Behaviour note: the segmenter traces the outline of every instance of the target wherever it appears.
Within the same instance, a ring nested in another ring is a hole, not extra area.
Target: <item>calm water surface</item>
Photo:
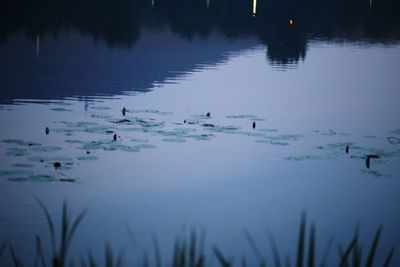
[[[171,253],[174,237],[193,228],[206,231],[208,247],[215,245],[239,262],[242,255],[253,256],[241,230],[248,229],[263,250],[268,250],[268,233],[273,232],[283,256],[294,255],[300,215],[304,210],[316,224],[318,249],[321,253],[333,235],[335,244],[349,242],[356,223],[360,224],[362,238],[368,247],[379,224],[384,225],[378,261],[382,259],[392,246],[400,247],[400,180],[400,109],[399,72],[400,66],[399,23],[392,18],[398,4],[388,1],[375,5],[369,2],[344,4],[339,1],[320,6],[309,0],[305,6],[291,3],[279,5],[269,1],[258,3],[255,8],[251,1],[188,3],[183,7],[174,2],[133,1],[108,8],[104,0],[94,12],[85,10],[90,1],[57,7],[25,7],[11,5],[2,14],[0,53],[0,123],[0,240],[11,240],[20,255],[29,260],[34,258],[34,238],[36,234],[48,236],[46,220],[33,196],[39,197],[48,207],[56,222],[60,221],[62,199],[67,199],[74,215],[86,207],[89,211],[73,243],[72,254],[77,257],[89,249],[101,255],[105,239],[116,248],[132,249],[124,226],[129,225],[137,237],[141,253],[146,250],[151,252],[153,234],[159,238],[165,262]],[[322,9],[321,14],[311,17],[307,5]],[[365,161],[368,154],[378,155],[367,169]],[[62,166],[58,170],[52,166],[57,160]],[[333,248],[331,263],[335,262],[336,252]],[[89,12],[82,19],[79,11]],[[397,254],[393,266],[400,262]],[[210,258],[211,265],[217,262]]]

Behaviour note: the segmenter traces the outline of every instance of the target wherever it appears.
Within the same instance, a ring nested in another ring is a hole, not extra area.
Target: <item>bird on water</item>
[[[211,113],[209,112],[207,112],[206,116],[209,117],[211,116]]]
[[[127,111],[125,107],[123,107],[122,112],[123,116],[127,115],[126,114],[126,110]]]
[[[48,135],[49,133],[49,128],[47,126],[45,129],[45,134]]]
[[[117,135],[115,133],[113,136],[113,141],[116,141],[117,139]]]
[[[252,127],[254,130],[256,127],[256,122],[253,122]]]
[[[349,145],[347,145],[345,149],[346,154],[350,153],[349,152]]]

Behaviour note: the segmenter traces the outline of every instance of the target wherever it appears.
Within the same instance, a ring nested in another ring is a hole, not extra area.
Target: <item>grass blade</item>
[[[313,223],[311,226],[310,238],[309,242],[308,255],[308,267],[314,267],[315,257],[315,226]]]
[[[219,262],[222,267],[230,267],[231,265],[229,261],[227,261],[220,251],[219,252],[218,248],[214,247],[213,249],[214,253],[217,258]]]
[[[320,266],[321,267],[325,267],[328,256],[330,251],[333,244],[334,238],[334,236],[332,236],[328,242],[328,243],[325,249],[322,260]]]
[[[339,255],[341,259],[340,261],[340,265],[341,267],[346,266],[348,266],[348,259],[351,252],[354,248],[355,244],[358,242],[358,238],[356,235],[352,240],[349,245],[345,251],[342,251],[340,247],[338,248],[339,252]]]
[[[7,243],[5,240],[0,247],[0,256],[1,256],[6,247]]]
[[[16,253],[12,245],[10,244],[9,243],[9,248],[12,258],[13,262],[15,267],[23,267],[23,265],[20,259]]]
[[[153,236],[153,240],[154,254],[156,263],[156,267],[161,267],[162,263],[160,249],[158,240],[155,235],[154,233]]]
[[[41,208],[44,212],[47,220],[50,232],[51,242],[53,256],[54,258],[56,254],[55,235],[54,226],[50,215],[47,209],[41,200],[35,196],[36,201],[37,201]]]
[[[105,248],[105,267],[113,267],[113,252],[112,252],[110,244],[107,241]]]
[[[39,266],[39,259],[41,262],[43,267],[46,267],[46,265],[42,248],[40,236],[36,236],[36,256],[34,264],[35,267]]]
[[[305,240],[306,222],[306,213],[303,213],[301,217],[300,227],[298,241],[298,246],[297,255],[296,266],[299,267],[303,267],[304,259],[304,246]]]
[[[277,267],[282,267],[280,259],[279,252],[276,242],[273,236],[271,235],[270,234],[269,241],[271,248],[273,256],[274,261],[274,265]]]
[[[196,235],[194,231],[195,230],[192,230],[190,239],[189,252],[189,265],[190,267],[194,267],[195,266],[196,258]]]
[[[387,257],[383,265],[383,267],[389,267],[391,260],[394,254],[395,248],[392,248]]]
[[[374,259],[376,252],[377,247],[379,240],[382,228],[382,226],[379,226],[375,235],[370,251],[368,256],[367,261],[365,266],[368,267],[372,267]]]
[[[67,245],[68,247],[70,243],[74,234],[76,231],[79,225],[83,219],[87,212],[87,210],[83,210],[77,217],[73,223],[68,235],[67,240]]]
[[[263,260],[260,251],[257,246],[254,240],[249,232],[245,229],[243,231],[246,239],[250,246],[257,259],[260,261],[258,262],[263,262]]]

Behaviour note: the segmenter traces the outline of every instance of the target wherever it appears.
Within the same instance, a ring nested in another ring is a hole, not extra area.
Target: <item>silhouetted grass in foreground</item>
[[[257,264],[252,266],[265,267],[269,266],[282,267],[327,267],[326,263],[333,240],[328,243],[319,266],[315,264],[317,252],[315,223],[310,225],[309,233],[307,235],[307,226],[306,215],[304,212],[301,217],[297,246],[296,260],[292,263],[290,258],[286,258],[283,263],[276,243],[271,234],[269,240],[272,252],[272,265],[267,265],[267,255],[263,255],[249,232],[245,230],[244,235],[255,256]],[[52,253],[51,258],[46,261],[40,236],[36,236],[36,254],[33,267],[47,267],[48,262],[53,267],[62,267],[67,266],[68,251],[73,237],[86,212],[81,212],[75,219],[71,220],[66,202],[63,203],[62,212],[61,231],[58,245],[54,225],[46,206],[36,197],[38,203],[44,211],[49,228]],[[383,263],[374,264],[382,229],[381,225],[377,230],[368,252],[363,257],[363,251],[359,239],[359,232],[357,227],[349,244],[344,249],[341,245],[337,246],[339,267],[372,267],[376,266],[389,267],[396,249],[391,249]],[[204,233],[198,241],[196,233],[192,231],[189,238],[185,237],[178,237],[175,241],[171,262],[167,267],[206,267],[206,255],[204,251]],[[87,258],[81,258],[78,266],[85,267],[123,267],[123,254],[121,250],[116,257],[109,243],[105,245],[104,264],[100,264],[94,257],[91,252],[87,252]],[[217,246],[212,248],[213,252],[220,267],[247,266],[246,257],[242,257],[241,265],[235,265],[232,259],[227,259]],[[14,267],[24,267],[22,260],[18,255],[10,242],[4,241],[0,246],[0,257],[2,257],[8,246],[11,259]],[[160,247],[157,239],[154,235],[153,239],[154,251],[154,267],[163,267],[161,256]],[[138,267],[148,267],[152,266],[145,252],[141,261],[134,265]],[[127,232],[134,246],[137,246],[133,233],[127,226]],[[71,260],[68,266],[75,266]]]

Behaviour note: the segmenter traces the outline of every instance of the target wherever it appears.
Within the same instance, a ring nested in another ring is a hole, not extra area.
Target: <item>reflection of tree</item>
[[[132,46],[138,38],[141,27],[153,27],[157,28],[167,25],[175,32],[189,40],[195,36],[207,37],[212,31],[218,31],[231,38],[239,38],[246,35],[257,36],[268,47],[267,58],[274,64],[286,64],[296,62],[305,57],[308,39],[316,38],[328,40],[382,42],[398,41],[400,37],[400,23],[396,14],[400,6],[397,0],[376,0],[371,7],[369,1],[359,0],[331,0],[327,1],[315,0],[258,0],[256,17],[252,17],[252,0],[210,0],[208,7],[205,0],[154,0],[154,7],[149,0],[43,0],[4,0],[0,12],[0,39],[6,39],[9,34],[22,30],[33,38],[39,33],[51,32],[56,36],[59,31],[74,29],[84,34],[90,35],[95,39],[104,40],[109,46]],[[293,19],[294,25],[288,25],[288,19]]]

